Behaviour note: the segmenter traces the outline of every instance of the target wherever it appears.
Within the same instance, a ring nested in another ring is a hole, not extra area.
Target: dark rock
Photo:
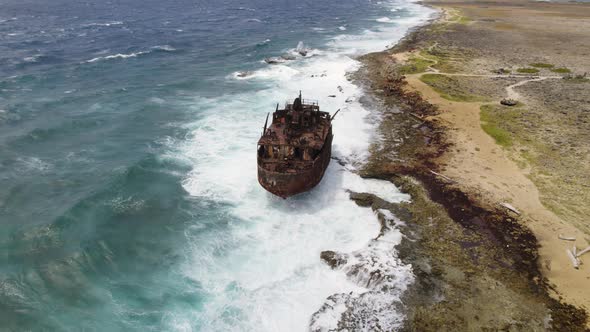
[[[361,193],[351,192],[350,195],[350,199],[356,202],[356,204],[362,207],[368,207],[372,205],[375,197],[374,195],[367,193]]]
[[[509,70],[504,68],[500,68],[498,69],[493,71],[494,73],[502,75],[510,74],[512,72]]]
[[[345,256],[341,254],[337,253],[333,251],[322,251],[320,255],[320,258],[325,262],[333,269],[337,268],[347,263],[347,260]]]
[[[328,97],[334,98],[337,96],[335,95],[328,95]]]
[[[281,58],[275,57],[268,57],[270,58],[265,58],[264,61],[268,64],[278,64],[283,62],[285,61]]]
[[[518,101],[511,99],[502,99],[500,103],[503,105],[508,106],[514,106],[518,104]]]

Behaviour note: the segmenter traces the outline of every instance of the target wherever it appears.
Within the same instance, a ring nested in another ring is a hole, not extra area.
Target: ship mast
[[[269,116],[270,113],[267,113],[267,116],[265,121],[264,128],[262,134],[263,137],[265,133],[267,128],[267,124]],[[278,103],[277,105],[277,110],[278,108]]]

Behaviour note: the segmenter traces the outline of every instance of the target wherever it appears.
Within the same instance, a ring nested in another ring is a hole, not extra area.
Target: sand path
[[[427,73],[436,74],[440,74],[448,76],[465,77],[499,78],[528,78],[528,79],[518,82],[505,88],[507,94],[507,98],[512,99],[522,99],[522,96],[513,89],[531,82],[541,81],[547,79],[563,79],[563,76],[548,76],[532,75],[526,76],[522,75],[502,74],[483,74],[461,73],[454,73],[442,72],[438,69],[433,67],[438,64],[438,60],[430,58],[427,58],[420,54],[415,52],[411,54],[407,52],[394,54],[393,57],[398,61],[405,62],[411,57],[415,57],[432,62],[434,64],[427,66]],[[416,75],[421,76],[426,73],[420,73]],[[429,48],[435,47],[434,45]]]

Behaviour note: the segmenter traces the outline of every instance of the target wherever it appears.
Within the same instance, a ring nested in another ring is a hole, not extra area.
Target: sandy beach
[[[517,1],[426,1],[426,5],[439,9],[439,17],[411,34],[399,45],[388,51],[364,56],[365,73],[382,106],[383,118],[381,126],[383,141],[373,147],[373,158],[364,176],[389,179],[413,195],[413,204],[391,207],[397,213],[404,209],[412,223],[407,226],[406,260],[412,262],[420,281],[409,293],[409,330],[532,330],[582,331],[588,328],[587,311],[590,307],[590,270],[584,261],[590,262],[590,254],[575,256],[590,245],[590,128],[590,80],[586,75],[590,68],[590,4]],[[381,203],[368,197],[361,197],[362,204],[379,207]],[[446,214],[435,210],[442,205]]]

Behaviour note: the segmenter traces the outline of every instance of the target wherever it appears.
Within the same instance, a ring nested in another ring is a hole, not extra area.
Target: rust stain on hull
[[[258,165],[258,181],[263,188],[277,196],[285,198],[310,190],[320,182],[331,159],[331,146],[333,137],[331,122],[332,118],[328,112],[320,112],[317,101],[303,100],[300,95],[293,103],[287,103],[283,109],[279,110],[278,106],[272,117],[272,123],[267,129],[267,122],[264,127],[263,134],[258,143],[257,161]]]

